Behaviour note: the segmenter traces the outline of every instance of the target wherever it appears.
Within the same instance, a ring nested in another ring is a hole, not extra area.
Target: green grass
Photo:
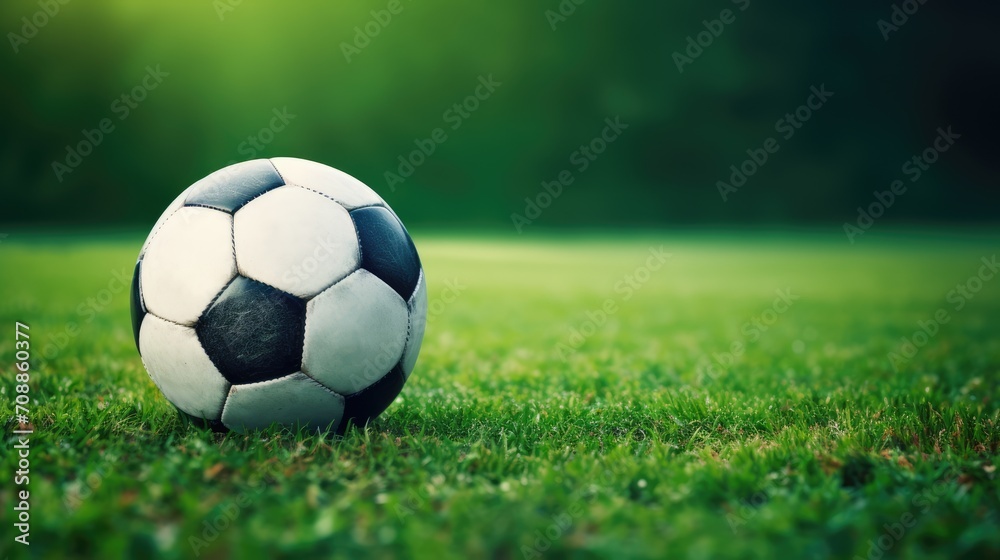
[[[996,479],[1000,386],[1000,278],[993,279],[958,311],[947,294],[1000,248],[998,236],[916,234],[865,238],[853,247],[843,238],[793,232],[780,235],[663,235],[500,238],[426,236],[416,239],[430,279],[431,316],[417,370],[394,405],[372,425],[340,439],[276,432],[221,436],[186,427],[147,377],[132,343],[125,290],[87,312],[88,300],[115,286],[114,274],[130,268],[141,240],[128,237],[83,238],[12,235],[0,245],[0,356],[4,362],[0,415],[12,417],[14,321],[30,324],[35,356],[52,355],[32,376],[31,558],[192,557],[192,538],[205,539],[201,558],[664,558],[867,558],[871,540],[882,538],[887,558],[983,558],[1000,554],[1000,491]],[[14,454],[10,443],[3,448],[2,555],[26,557],[12,530]],[[951,319],[910,359],[894,368],[887,356],[942,307]],[[627,299],[614,286],[645,263],[650,248],[662,245],[673,256]],[[776,290],[788,288],[798,297],[758,338],[742,325],[772,308]],[[616,310],[581,343],[573,334],[610,298]],[[745,351],[723,368],[715,359],[742,340]],[[229,526],[215,533],[205,525],[214,521]],[[68,323],[79,325],[78,335],[66,335]],[[460,284],[457,296],[448,292],[448,282]]]

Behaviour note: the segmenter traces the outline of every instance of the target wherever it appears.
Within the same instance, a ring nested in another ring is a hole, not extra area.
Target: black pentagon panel
[[[421,264],[412,240],[398,219],[387,209],[380,207],[367,207],[353,210],[351,214],[356,226],[361,249],[362,267],[378,277],[397,292],[407,302],[413,293],[418,282]]]
[[[301,299],[259,282],[238,275],[202,316],[195,327],[199,339],[207,354],[223,376],[233,384],[249,384],[278,378],[298,372],[301,368],[304,340],[306,305]]]
[[[402,390],[405,380],[401,364],[397,364],[390,372],[367,388],[354,394],[345,397],[345,408],[344,417],[338,431],[342,433],[352,424],[361,428],[380,414],[389,406]]]
[[[195,183],[185,201],[185,206],[198,206],[212,208],[230,213],[234,213],[252,200],[269,191],[284,185],[284,181],[269,160],[259,159],[231,165],[213,173]]]
[[[193,425],[199,429],[210,429],[214,432],[219,433],[228,433],[230,430],[223,424],[221,420],[210,420],[197,417],[189,414],[179,409],[177,409],[179,415],[184,423]]]
[[[136,263],[132,280],[131,291],[131,317],[135,341],[137,349],[141,352],[139,345],[140,328],[146,312],[142,299],[140,288],[140,275],[142,260]]]

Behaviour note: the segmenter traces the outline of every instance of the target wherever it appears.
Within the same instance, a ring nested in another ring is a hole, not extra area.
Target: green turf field
[[[13,379],[15,320],[30,325],[35,366],[31,379],[30,557],[374,558],[984,558],[1000,554],[1000,488],[996,480],[1000,387],[1000,279],[970,281],[1000,248],[1000,237],[965,234],[866,236],[851,246],[842,235],[791,234],[715,234],[496,238],[415,236],[430,280],[430,319],[417,370],[394,405],[372,425],[338,440],[276,432],[221,436],[186,427],[147,377],[133,345],[126,292],[115,278],[129,275],[142,238],[11,235],[0,243],[0,354],[4,376],[0,407],[9,443],[3,449],[2,556],[24,558],[24,547],[13,544]],[[905,346],[900,337],[913,338],[921,320],[933,336],[916,335],[919,349]]]

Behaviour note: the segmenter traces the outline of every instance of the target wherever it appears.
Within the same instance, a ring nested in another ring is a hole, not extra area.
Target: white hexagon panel
[[[256,198],[235,214],[234,235],[236,254],[240,273],[302,298],[311,298],[357,269],[360,262],[360,250],[353,222],[348,211],[337,203],[315,192],[296,186],[285,186]]]

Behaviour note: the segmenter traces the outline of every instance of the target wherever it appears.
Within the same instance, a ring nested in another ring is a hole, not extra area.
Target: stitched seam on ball
[[[194,203],[188,204],[187,203],[182,207],[191,208],[201,208],[206,209],[213,210],[227,214],[231,214],[234,213],[221,207],[204,204]]]
[[[216,303],[221,296],[239,276],[238,272],[237,270],[237,274],[232,277],[212,299],[205,307],[193,326],[196,326],[201,320],[204,316],[207,311]]]
[[[299,373],[301,373],[310,381],[314,383],[324,390],[336,396],[340,396],[342,398],[346,398],[345,396],[330,388],[326,386],[321,382],[315,378],[303,371]]]
[[[144,293],[141,279],[142,265],[143,260],[141,256],[137,263],[137,268],[135,274],[137,277],[135,280],[136,286],[137,284],[139,295],[139,302],[140,308],[143,313],[148,313],[148,309],[146,306],[144,299]],[[141,320],[140,322],[140,329],[141,327]]]
[[[235,213],[244,208],[254,201],[268,194],[279,190],[287,186],[295,186],[291,185],[283,184],[277,187],[272,188],[260,193],[245,201],[236,208],[231,212],[225,212],[235,217]]]
[[[303,321],[302,352],[300,363],[300,371],[308,377],[312,378],[306,371],[306,348],[309,338],[309,321],[310,309],[309,307],[312,300],[310,300],[305,302],[305,311]]]
[[[287,185],[301,188],[319,195],[324,197],[332,201],[348,211],[346,203],[335,198],[327,194],[311,188],[296,183],[292,183]]]
[[[423,269],[421,267],[415,289],[409,300],[407,302],[408,306],[416,304],[417,295],[419,294],[419,290],[421,283],[421,281],[425,281],[425,275]]]
[[[359,266],[349,272],[344,276],[334,281],[330,284],[322,288],[316,295],[309,298],[310,302],[313,298],[314,299],[331,288],[337,285],[358,272],[365,269],[359,265]]]
[[[152,232],[148,240],[145,244],[146,250],[142,250],[137,260],[138,263],[144,256],[146,252],[151,245],[156,236],[166,223],[179,211],[185,207],[183,204],[182,206],[178,208],[171,212],[169,216],[161,222],[159,226]]]
[[[363,268],[361,263],[362,257],[362,251],[359,231],[353,218],[350,214],[351,210],[347,210],[345,204],[326,194],[302,185],[287,182],[285,186],[296,187],[312,192],[330,200],[348,212],[355,234],[355,238],[358,244],[358,263],[357,267],[350,271],[342,277],[337,279],[325,287],[316,294],[318,295],[342,281],[354,273]],[[358,208],[374,207],[377,206],[382,207],[378,204]]]
[[[240,274],[240,269],[239,262],[237,256],[235,241],[235,215],[230,215],[230,223],[231,245],[232,250],[233,262],[237,274]]]
[[[228,386],[223,393],[225,393],[221,403],[218,417],[216,420],[221,421],[223,411],[224,411],[232,385],[228,380],[226,382]],[[140,356],[140,360],[143,365],[143,368],[146,372],[148,377],[158,389],[163,390],[153,377],[144,357]],[[185,325],[183,325],[168,320],[151,313],[147,313],[147,314],[164,321],[181,327],[190,328]]]
[[[219,409],[217,417],[215,420],[221,422],[233,385],[232,383],[227,381],[227,387],[224,392],[224,395],[219,406]]]
[[[267,194],[278,190],[287,185],[284,178],[270,159],[267,159],[268,163],[272,166],[276,174],[283,183],[275,188],[271,188],[256,195],[251,198],[246,200],[241,204],[230,212],[227,212],[235,218],[235,213],[244,208],[257,199]],[[235,219],[233,222],[233,229],[235,229]],[[234,252],[235,250],[235,242],[234,244]]]
[[[399,368],[400,377],[402,377],[405,385],[406,376],[398,362],[397,365],[392,367],[389,371],[384,374],[375,381],[367,386],[349,395],[344,396],[345,400],[349,398],[354,398],[365,393],[366,392],[371,390],[378,383],[385,379]]]
[[[380,203],[368,204],[370,205],[359,206],[355,207],[350,210],[352,212],[356,210],[364,209],[369,208],[381,208],[389,210],[385,204]]]
[[[270,165],[271,164],[275,172],[279,177],[282,181],[283,183],[287,185],[287,183],[285,179],[280,171],[274,163],[271,158],[266,159]]]
[[[362,241],[360,237],[360,232],[357,224],[352,213],[348,212],[350,218],[354,229],[358,247],[358,263],[359,269],[362,269],[364,264],[363,261],[363,252]]]
[[[221,423],[228,405],[228,401],[233,389],[235,386],[231,383],[229,388],[226,392],[226,396],[223,400],[222,406],[222,410],[220,411],[219,420]]]
[[[140,355],[140,359],[144,369],[146,371],[147,375],[157,388],[159,389],[159,385],[158,385],[153,377],[152,377],[150,369],[146,363],[145,358]]]
[[[405,362],[407,355],[408,345],[409,347],[411,342],[410,338],[412,331],[412,326],[413,316],[415,309],[415,305],[411,306],[410,302],[407,302],[407,332],[402,356],[400,360],[401,364]],[[414,294],[410,297],[414,304],[416,303],[416,297],[419,292],[420,285],[424,274],[421,267],[420,273]],[[406,373],[404,370],[404,379]]]
[[[343,397],[345,396],[324,385],[313,377],[302,371],[300,371],[295,373],[284,376],[278,378],[249,383],[232,384],[230,388],[238,388],[251,387],[257,385],[276,382],[281,380],[288,379],[300,374],[304,376],[308,380],[330,393],[339,396]]]
[[[195,325],[188,325],[167,319],[156,314],[150,311],[147,311],[146,314],[168,323],[181,327],[193,329]]]
[[[339,395],[336,391],[324,385],[307,371],[306,364],[306,351],[305,347],[308,343],[309,337],[309,319],[310,315],[308,306],[310,302],[306,302],[306,311],[304,319],[303,338],[303,349],[302,362],[300,365],[300,372],[304,375],[332,393]],[[311,299],[314,299],[335,285],[356,273],[359,269],[350,273],[330,286],[324,289],[318,294]]]

